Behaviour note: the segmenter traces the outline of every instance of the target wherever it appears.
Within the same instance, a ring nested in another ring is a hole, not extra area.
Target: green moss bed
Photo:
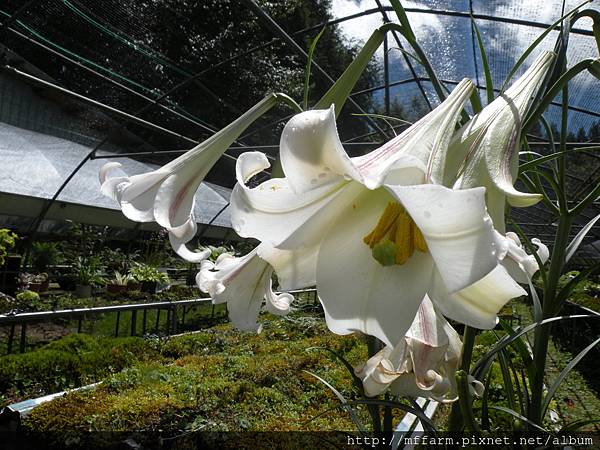
[[[216,326],[201,332],[170,338],[150,338],[95,339],[82,335],[69,336],[30,353],[0,358],[0,386],[5,404],[16,400],[102,380],[102,384],[93,389],[74,392],[35,408],[23,421],[24,430],[67,434],[85,431],[155,431],[175,435],[193,430],[238,431],[351,430],[355,428],[348,416],[339,409],[340,402],[327,387],[308,372],[316,374],[329,382],[345,395],[352,396],[352,385],[347,369],[328,352],[319,348],[325,347],[343,353],[352,364],[366,358],[366,348],[361,339],[353,336],[339,337],[327,331],[322,318],[303,315],[267,320],[261,334],[237,332],[228,324]]]

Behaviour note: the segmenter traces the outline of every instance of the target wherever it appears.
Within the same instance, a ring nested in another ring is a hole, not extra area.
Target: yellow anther
[[[396,264],[403,265],[414,252],[414,248],[412,236],[412,220],[409,215],[404,212],[398,217],[395,239],[396,249]]]
[[[373,231],[363,238],[363,242],[372,248],[384,238],[394,224],[403,209],[399,203],[395,202],[390,202],[387,206]]]
[[[412,219],[400,204],[396,202],[390,202],[386,207],[374,229],[367,235],[363,239],[364,243],[368,245],[372,250],[374,258],[383,266],[398,265],[405,264],[414,253],[415,249],[423,252],[427,252],[427,244],[421,232]]]
[[[427,252],[428,248],[427,244],[419,228],[413,222],[414,244],[415,248],[421,252]]]

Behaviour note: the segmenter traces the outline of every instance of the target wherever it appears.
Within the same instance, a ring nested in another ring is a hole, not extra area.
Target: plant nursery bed
[[[108,339],[98,344],[106,351],[103,358],[95,357],[103,351],[91,351],[87,337],[83,337],[80,347],[72,335],[53,343],[55,347],[71,339],[73,361],[64,367],[46,368],[45,383],[39,380],[41,372],[33,367],[44,364],[42,354],[53,350],[48,348],[22,355],[6,357],[14,369],[4,377],[5,404],[35,394],[40,395],[96,381],[103,381],[96,389],[73,392],[37,407],[23,421],[24,429],[34,432],[61,432],[53,435],[69,436],[79,432],[98,431],[160,431],[174,436],[194,430],[213,431],[242,431],[353,430],[356,426],[340,408],[340,402],[328,388],[310,373],[317,375],[330,383],[344,395],[353,398],[352,382],[346,368],[324,348],[342,353],[353,365],[365,359],[367,351],[362,339],[355,336],[341,337],[328,332],[322,318],[304,314],[267,320],[260,334],[235,331],[229,324],[219,325],[204,331],[168,338],[143,339],[139,338],[115,339],[113,350]],[[15,375],[21,380],[7,388]],[[24,370],[24,360],[29,358],[29,370]]]

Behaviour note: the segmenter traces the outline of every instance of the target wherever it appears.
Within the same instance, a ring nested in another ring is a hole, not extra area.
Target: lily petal
[[[232,224],[236,232],[243,237],[252,237],[273,246],[284,249],[316,245],[322,238],[324,232],[337,216],[341,205],[350,203],[363,188],[360,184],[346,181],[333,181],[301,194],[294,193],[286,178],[277,178],[268,180],[252,189],[245,185],[246,180],[260,168],[268,167],[266,158],[255,152],[242,154],[238,159],[236,170],[238,181],[231,195]]]
[[[540,85],[555,55],[551,52],[544,52],[513,85],[475,116],[457,132],[450,145],[449,158],[447,162],[447,175],[456,176],[461,162],[467,160],[455,185],[456,188],[468,188],[476,186],[485,186],[488,191],[488,207],[496,228],[504,232],[504,204],[506,197],[513,206],[523,207],[532,205],[541,200],[541,195],[533,193],[523,193],[516,190],[513,186],[518,170],[518,145],[520,138],[521,122],[529,105],[532,95]]]
[[[262,243],[258,249],[258,255],[273,267],[277,275],[280,289],[286,291],[296,289],[301,289],[316,285],[316,269],[318,249],[317,245],[309,247],[303,247],[292,251],[288,250],[282,250],[271,247]]]
[[[463,190],[454,190],[438,185],[425,184],[416,186],[398,186],[386,185],[387,189],[401,202],[421,231],[449,292],[456,292],[478,281],[490,272],[497,264],[495,236],[491,221],[486,211],[483,187]]]
[[[360,181],[360,177],[343,147],[338,135],[335,116],[334,105],[326,110],[311,110],[296,115],[290,119],[284,128],[280,143],[281,164],[291,189],[296,193],[302,193],[333,181],[340,181],[344,176],[351,177]]]
[[[391,198],[384,189],[376,191],[365,191],[350,205],[343,208],[339,217],[326,233],[320,248],[317,261],[317,283],[318,293],[323,306],[328,327],[333,332],[339,334],[347,334],[357,331],[377,337],[387,345],[392,347],[402,339],[411,324],[431,279],[433,267],[433,261],[428,253],[416,252],[404,265],[382,266],[373,258],[370,248],[362,243],[362,238],[369,232]]]
[[[402,160],[406,158],[419,161],[428,182],[441,183],[444,177],[444,171],[447,148],[452,136],[457,119],[465,102],[469,97],[474,87],[473,83],[467,79],[463,79],[446,99],[443,103],[398,136],[377,149],[364,156],[352,158],[352,162],[358,169],[366,187],[370,189],[375,189],[384,183],[391,183],[385,178],[398,167],[406,167]]]
[[[526,253],[517,235],[512,232],[507,232],[505,239],[507,246],[506,256],[502,259],[502,263],[509,273],[518,283],[527,284],[539,269],[538,263],[534,256]],[[532,238],[532,243],[537,246],[537,254],[543,264],[549,259],[549,251],[546,245],[542,243],[538,238]]]
[[[434,281],[428,294],[440,312],[451,319],[479,329],[491,329],[496,326],[498,313],[505,304],[512,299],[527,294],[525,290],[511,277],[503,266],[498,265],[495,269],[479,281],[460,291],[452,294],[448,292],[439,272],[434,275]]]

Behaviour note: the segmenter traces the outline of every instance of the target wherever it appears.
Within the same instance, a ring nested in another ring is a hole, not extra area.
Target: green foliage
[[[102,277],[101,264],[100,257],[92,256],[85,258],[80,256],[76,260],[74,266],[74,272],[80,285],[100,285],[104,284],[104,280]]]
[[[206,246],[200,246],[197,250],[202,251],[207,249],[211,251],[209,258],[210,261],[215,262],[216,260],[221,254],[228,253],[235,256],[235,249],[231,246],[227,245],[223,245],[217,246],[208,245]]]
[[[139,257],[139,252],[135,251],[126,253],[119,248],[113,249],[107,247],[103,249],[101,256],[102,262],[106,267],[108,272],[114,272],[127,273],[132,265]]]
[[[134,281],[134,277],[130,274],[124,274],[124,275],[117,271],[116,271],[113,278],[109,281],[109,283],[121,286],[127,286],[129,282]]]
[[[32,264],[34,269],[38,272],[46,272],[49,266],[59,264],[62,262],[63,258],[59,248],[59,244],[55,242],[43,242],[39,241],[32,244]]]
[[[170,282],[170,280],[167,274],[159,271],[156,267],[146,264],[135,262],[131,268],[130,275],[136,280],[140,282],[156,282],[165,284]]]
[[[0,391],[13,400],[23,398],[37,396],[83,385],[98,380],[107,375],[120,370],[136,361],[152,356],[153,352],[142,338],[100,338],[78,334],[74,334],[53,342],[37,350],[26,353],[0,357]]]
[[[201,332],[166,339],[158,343],[145,342],[155,354],[152,361],[136,363],[122,371],[105,379],[101,386],[91,391],[73,393],[37,408],[28,416],[25,427],[34,431],[113,430],[131,429],[142,430],[161,429],[173,434],[200,427],[204,430],[296,430],[351,429],[352,425],[345,415],[335,412],[339,402],[324,386],[303,371],[308,370],[333,381],[343,394],[352,397],[353,389],[345,369],[323,352],[305,351],[311,347],[327,347],[343,353],[354,364],[366,357],[366,348],[359,338],[335,336],[327,331],[321,318],[292,317],[265,322],[261,335],[234,331],[230,325],[219,325]],[[310,419],[330,408],[334,410],[310,421]]]
[[[21,292],[17,293],[16,298],[17,302],[17,306],[19,310],[26,311],[37,310],[40,304],[40,297],[38,293],[26,290]]]
[[[0,230],[0,267],[5,263],[5,258],[8,254],[8,251],[14,248],[18,236],[14,233],[8,229],[4,228]]]

